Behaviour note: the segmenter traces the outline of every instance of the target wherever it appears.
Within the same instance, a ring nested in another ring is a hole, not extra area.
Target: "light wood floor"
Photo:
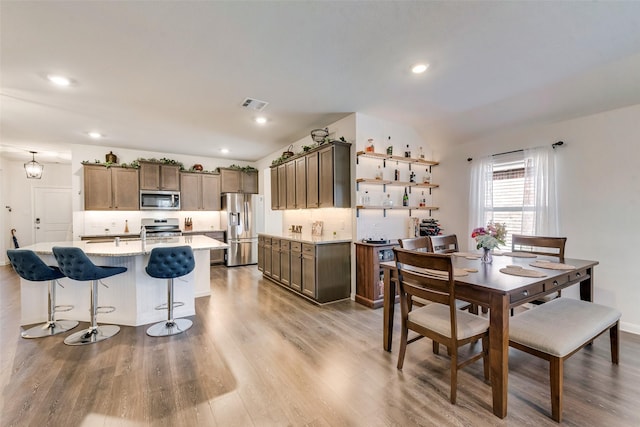
[[[449,364],[446,355],[433,356],[430,342],[424,339],[409,346],[403,372],[396,371],[398,335],[396,330],[393,353],[382,351],[382,310],[371,310],[349,300],[318,307],[261,278],[255,267],[212,267],[212,296],[197,299],[194,327],[184,334],[167,338],[146,337],[144,327],[125,327],[112,339],[90,346],[72,347],[63,344],[63,335],[28,341],[19,337],[20,300],[18,278],[8,265],[0,268],[1,426],[225,426],[555,426],[548,416],[550,408],[546,363],[512,349],[510,358],[509,413],[505,421],[492,416],[490,386],[482,381],[481,362],[467,367],[459,375],[458,404],[449,404]],[[610,364],[607,336],[599,338],[593,346],[574,355],[565,366],[564,426],[640,426],[640,337],[623,333],[620,366]]]

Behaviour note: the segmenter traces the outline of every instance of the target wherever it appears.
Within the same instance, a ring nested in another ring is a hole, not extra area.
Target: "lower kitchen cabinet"
[[[258,265],[263,265],[263,276],[280,285],[300,295],[319,303],[325,303],[350,297],[351,282],[350,257],[350,241],[310,242],[264,235],[260,235],[258,240],[262,239],[264,243],[264,251],[259,251]],[[267,247],[267,241],[271,241],[271,248]],[[271,267],[269,271],[267,264]]]

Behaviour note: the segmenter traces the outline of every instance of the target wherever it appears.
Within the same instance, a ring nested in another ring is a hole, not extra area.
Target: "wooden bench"
[[[510,346],[546,360],[550,362],[550,385],[552,409],[552,419],[561,423],[562,416],[563,362],[572,355],[590,343],[598,336],[609,330],[612,363],[618,364],[619,358],[619,321],[621,313],[615,309],[585,301],[566,298],[558,298],[511,318],[509,329]]]

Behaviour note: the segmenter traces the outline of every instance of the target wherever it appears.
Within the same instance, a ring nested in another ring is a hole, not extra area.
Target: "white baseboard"
[[[620,325],[620,330],[634,334],[640,335],[640,325],[630,323],[626,322],[621,322]]]

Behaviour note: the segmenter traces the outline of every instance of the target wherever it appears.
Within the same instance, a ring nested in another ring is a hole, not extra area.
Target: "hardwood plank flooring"
[[[120,333],[109,340],[89,346],[71,347],[63,344],[64,335],[34,340],[20,338],[20,312],[19,279],[10,266],[0,267],[0,317],[1,367],[0,426],[118,426],[127,427],[150,426],[479,426],[556,426],[551,419],[547,364],[541,360],[511,349],[509,383],[509,414],[503,421],[492,415],[490,386],[483,381],[481,362],[459,371],[458,404],[449,404],[449,362],[445,351],[433,356],[430,341],[423,339],[409,346],[403,372],[396,369],[399,332],[395,333],[393,353],[382,351],[382,310],[372,310],[349,300],[318,307],[262,278],[255,266],[229,268],[211,267],[211,297],[197,298],[193,327],[184,334],[163,338],[147,337],[146,326],[121,328]],[[566,426],[605,425],[609,427],[640,426],[640,337],[622,332],[620,366],[610,364],[608,336],[597,339],[594,345],[573,356],[565,365],[564,422]]]

